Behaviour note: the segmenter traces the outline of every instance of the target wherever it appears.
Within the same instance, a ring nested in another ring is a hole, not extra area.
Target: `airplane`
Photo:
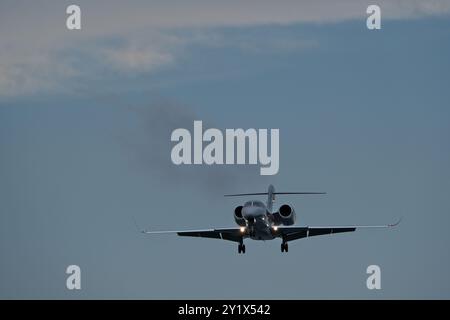
[[[246,250],[244,239],[249,238],[255,240],[272,240],[276,238],[281,238],[281,252],[288,252],[288,242],[295,240],[314,236],[325,235],[347,232],[351,232],[361,228],[388,228],[397,226],[401,220],[393,224],[381,225],[357,226],[294,226],[296,219],[296,214],[293,207],[287,204],[281,205],[278,211],[273,211],[273,205],[276,195],[314,195],[327,194],[324,192],[276,192],[273,185],[269,185],[268,192],[254,193],[229,194],[224,197],[258,196],[267,195],[267,200],[266,204],[258,200],[254,200],[248,201],[243,205],[236,207],[234,211],[234,219],[238,226],[233,228],[217,228],[197,230],[173,231],[152,231],[142,230],[141,232],[145,234],[166,234],[175,233],[180,236],[209,238],[233,241],[238,243],[238,254],[245,254]]]

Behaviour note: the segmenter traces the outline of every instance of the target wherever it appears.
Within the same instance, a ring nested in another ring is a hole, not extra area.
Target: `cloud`
[[[31,94],[43,91],[61,91],[65,90],[62,81],[69,80],[80,73],[69,63],[60,57],[54,52],[39,53],[31,54],[19,52],[15,52],[8,56],[3,53],[0,54],[0,96],[13,96],[25,94]]]
[[[248,53],[257,54],[271,52],[291,52],[317,45],[314,41],[308,39],[300,41],[294,38],[268,36],[264,39],[256,39],[252,36],[225,37],[220,31],[220,27],[237,27],[242,28],[272,25],[285,25],[301,23],[325,24],[366,18],[365,8],[373,1],[350,0],[294,1],[259,1],[233,0],[220,2],[199,0],[183,1],[148,1],[138,0],[126,2],[116,0],[104,1],[78,1],[82,12],[82,31],[68,31],[65,27],[65,9],[69,2],[48,0],[38,2],[4,0],[0,6],[0,96],[13,96],[46,92],[70,90],[63,82],[72,81],[84,82],[91,77],[98,77],[101,71],[129,74],[150,73],[175,65],[189,46],[235,47]],[[408,19],[450,14],[450,0],[421,1],[417,0],[378,0],[384,19]]]
[[[32,43],[28,44],[20,41],[5,41],[0,52],[0,96],[14,96],[44,92],[68,92],[78,84],[94,79],[100,79],[113,73],[127,75],[153,72],[161,68],[172,65],[175,60],[174,52],[180,51],[183,43],[174,40],[171,34],[155,33],[144,36],[140,35],[124,37],[107,35],[107,40],[89,38],[85,40],[68,41],[62,37],[61,42],[51,42],[40,44]]]
[[[171,52],[162,50],[160,48],[148,46],[135,46],[130,46],[119,48],[108,48],[100,50],[100,55],[105,58],[104,62],[116,70],[126,72],[149,72],[161,67],[169,65],[173,63],[175,58]]]

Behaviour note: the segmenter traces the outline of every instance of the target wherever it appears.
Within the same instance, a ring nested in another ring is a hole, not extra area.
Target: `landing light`
[[[277,226],[273,226],[273,230],[276,231],[278,230],[278,227]]]
[[[240,231],[243,233],[244,233],[246,228],[244,227],[240,227]]]

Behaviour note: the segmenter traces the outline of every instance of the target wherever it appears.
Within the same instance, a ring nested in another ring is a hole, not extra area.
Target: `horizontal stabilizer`
[[[326,194],[326,192],[274,192],[273,195],[311,195]],[[223,196],[227,197],[249,196],[268,195],[268,192],[263,192],[259,193],[249,193],[233,194],[229,194]]]

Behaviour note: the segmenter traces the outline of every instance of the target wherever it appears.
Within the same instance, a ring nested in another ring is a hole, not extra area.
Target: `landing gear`
[[[241,253],[245,254],[245,249],[246,249],[244,244],[239,244],[238,247],[238,253],[241,254]]]
[[[288,252],[288,244],[287,242],[283,242],[281,245],[281,252]]]

